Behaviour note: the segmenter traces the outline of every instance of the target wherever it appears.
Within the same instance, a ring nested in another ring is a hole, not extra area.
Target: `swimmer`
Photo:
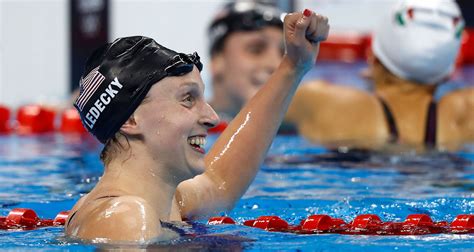
[[[159,240],[169,240],[176,234],[168,226],[168,222],[197,219],[231,209],[244,193],[255,176],[261,164],[294,93],[304,74],[311,69],[319,50],[319,42],[327,38],[329,27],[327,18],[306,10],[302,13],[293,13],[286,16],[284,22],[285,47],[286,51],[278,67],[263,86],[236,116],[206,155],[204,148],[207,131],[219,122],[217,114],[203,98],[204,86],[199,73],[202,67],[197,54],[187,55],[165,48],[149,38],[136,36],[118,39],[96,50],[86,63],[80,93],[75,103],[84,124],[91,133],[105,145],[101,155],[105,168],[103,176],[91,192],[81,198],[72,209],[66,223],[65,232],[67,236],[96,242],[119,242],[146,243]]]
[[[239,1],[226,5],[217,13],[208,30],[211,59],[212,91],[213,95],[209,102],[224,122],[230,122],[247,102],[252,98],[268,79],[278,66],[283,57],[284,52],[283,37],[283,23],[281,17],[283,13],[275,7],[249,1]]]
[[[296,93],[285,119],[297,125],[299,133],[312,141],[334,147],[346,146],[360,148],[378,149],[390,146],[409,146],[423,149],[427,146],[435,147],[440,150],[454,150],[464,143],[474,141],[474,88],[466,88],[447,94],[438,101],[433,96],[437,86],[448,79],[454,68],[456,56],[460,46],[463,21],[460,11],[454,0],[404,0],[397,3],[390,16],[385,17],[374,34],[372,46],[373,58],[369,60],[373,83],[373,92],[367,92],[344,86],[333,85],[323,81],[313,81],[300,87]]]

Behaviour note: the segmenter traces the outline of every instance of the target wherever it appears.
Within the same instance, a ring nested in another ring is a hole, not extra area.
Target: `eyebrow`
[[[196,88],[200,89],[200,84],[196,83],[198,82],[193,82],[192,81],[188,82],[185,82],[180,84],[179,88],[188,87],[198,87]],[[203,92],[205,89],[205,85],[203,85]]]

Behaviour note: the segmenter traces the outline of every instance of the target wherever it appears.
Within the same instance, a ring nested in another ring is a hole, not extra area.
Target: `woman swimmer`
[[[218,122],[218,117],[203,97],[204,86],[199,73],[201,66],[198,55],[187,55],[174,52],[145,37],[131,37],[118,39],[97,50],[86,63],[86,76],[82,79],[81,92],[75,103],[88,130],[105,145],[102,156],[105,166],[104,174],[93,190],[75,204],[67,221],[65,231],[68,236],[89,240],[119,242],[146,242],[158,239],[171,239],[166,234],[170,232],[163,224],[170,221],[179,221],[208,215],[231,208],[243,194],[255,176],[301,78],[312,67],[319,48],[319,42],[326,39],[329,27],[327,18],[305,9],[305,13],[294,13],[287,15],[284,22],[286,52],[279,66],[259,92],[251,99],[221,135],[206,156],[203,149],[206,139],[206,131]]]
[[[284,51],[283,42],[283,23],[281,17],[283,13],[275,7],[249,1],[240,1],[226,5],[216,15],[211,24],[208,31],[211,57],[212,91],[213,95],[209,103],[218,114],[221,120],[228,122],[232,120],[246,103],[254,96],[277,68],[283,56]]]
[[[344,146],[368,148],[382,148],[388,142],[418,147],[427,146],[435,146],[440,149],[455,149],[462,143],[474,141],[474,87],[456,91],[442,97],[439,101],[435,101],[433,96],[437,86],[448,78],[454,67],[456,55],[460,45],[463,22],[459,8],[454,1],[436,0],[429,1],[419,0],[403,0],[398,3],[389,17],[388,15],[375,32],[372,46],[374,57],[370,62],[374,88],[374,92],[370,93],[346,87],[316,81],[301,86],[296,93],[285,119],[297,125],[298,131],[304,136],[314,141],[331,146]]]

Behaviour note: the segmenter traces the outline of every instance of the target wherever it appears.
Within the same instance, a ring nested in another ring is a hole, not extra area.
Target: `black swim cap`
[[[150,38],[139,36],[120,38],[97,49],[87,60],[85,70],[80,82],[80,93],[74,104],[80,115],[83,124],[100,142],[104,143],[115,134],[131,115],[143,100],[153,84],[168,76],[179,76],[191,72],[195,65],[201,72],[202,68],[199,56],[195,53],[191,55],[179,53],[162,46]]]
[[[230,34],[236,31],[252,31],[261,29],[267,26],[272,26],[283,29],[283,22],[282,20],[283,12],[272,6],[249,1],[240,1],[238,2],[230,3],[224,6],[223,10],[218,13],[212,22],[208,30],[208,35],[210,39],[210,51],[212,55],[222,50],[225,39]]]

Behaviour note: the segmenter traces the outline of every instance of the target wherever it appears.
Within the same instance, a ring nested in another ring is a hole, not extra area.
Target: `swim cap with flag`
[[[396,4],[390,14],[390,18],[384,18],[375,32],[372,47],[375,56],[394,74],[402,78],[425,84],[437,84],[447,77],[454,69],[455,61],[460,45],[464,23],[459,8],[453,0],[404,0]]]
[[[199,56],[195,53],[190,55],[175,52],[159,44],[151,38],[139,36],[120,38],[97,49],[87,61],[85,71],[80,81],[80,92],[74,104],[80,115],[84,125],[100,142],[104,143],[114,135],[132,114],[145,97],[153,84],[168,76],[179,76],[191,72],[195,65],[201,72],[202,66]]]

